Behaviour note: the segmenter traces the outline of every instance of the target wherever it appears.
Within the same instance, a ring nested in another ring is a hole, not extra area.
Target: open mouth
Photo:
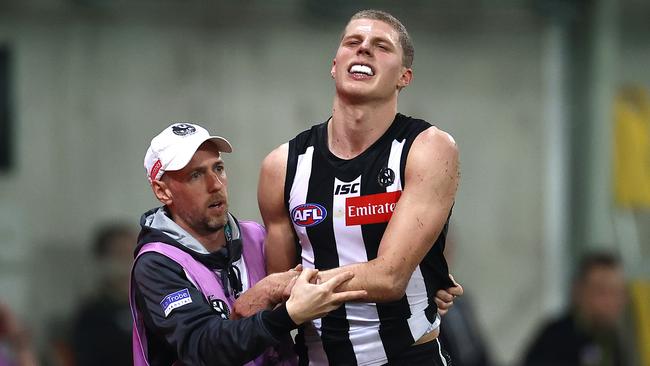
[[[362,64],[352,64],[349,69],[348,72],[352,74],[357,75],[374,76],[374,72],[372,68],[368,65]]]
[[[211,204],[207,207],[212,208],[221,208],[223,206],[223,202],[215,202]]]

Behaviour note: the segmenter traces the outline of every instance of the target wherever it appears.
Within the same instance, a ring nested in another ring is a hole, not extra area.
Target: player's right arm
[[[268,274],[286,271],[292,268],[297,264],[295,242],[295,235],[287,208],[284,201],[284,188],[286,176],[288,152],[288,142],[273,150],[264,160],[261,169],[258,188],[258,204],[267,233],[265,244],[265,254]]]

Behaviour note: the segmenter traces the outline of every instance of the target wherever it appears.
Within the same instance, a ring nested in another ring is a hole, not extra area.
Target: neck
[[[397,98],[392,99],[388,102],[379,103],[351,104],[336,96],[334,101],[332,117],[328,126],[328,147],[333,154],[344,159],[350,159],[356,157],[368,148],[383,135],[390,126],[397,112]]]
[[[219,230],[210,230],[206,229],[202,230],[193,228],[181,219],[175,219],[174,214],[170,212],[171,219],[175,222],[184,230],[203,246],[208,252],[215,252],[225,246],[226,242],[223,225]]]
[[[226,242],[224,232],[224,228],[220,229],[220,230],[202,235],[195,233],[191,233],[194,238],[198,241],[205,247],[208,252],[215,252],[225,246]]]

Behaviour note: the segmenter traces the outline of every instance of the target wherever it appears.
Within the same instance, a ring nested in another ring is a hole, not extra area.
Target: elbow
[[[401,299],[405,296],[406,286],[406,284],[402,285],[393,286],[387,293],[387,301],[397,301]]]
[[[384,302],[388,302],[397,301],[404,297],[409,278],[398,274],[389,274],[385,276],[381,276],[382,279],[380,287],[380,293],[381,293],[375,301]]]
[[[388,302],[397,301],[404,297],[407,285],[412,275],[393,263],[388,262],[383,258],[379,257],[368,263],[370,270],[366,279],[367,282],[365,288],[369,292],[368,301],[373,302]]]

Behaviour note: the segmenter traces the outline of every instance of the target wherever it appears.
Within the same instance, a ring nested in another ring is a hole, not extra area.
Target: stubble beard
[[[227,221],[227,215],[226,213],[223,217],[211,218],[206,218],[202,221],[202,225],[203,229],[206,233],[212,233],[217,232],[223,229],[224,228]]]
[[[200,224],[202,228],[205,233],[214,233],[222,230],[225,226],[228,220],[228,206],[226,206],[223,215],[215,217],[207,216],[203,217]]]

